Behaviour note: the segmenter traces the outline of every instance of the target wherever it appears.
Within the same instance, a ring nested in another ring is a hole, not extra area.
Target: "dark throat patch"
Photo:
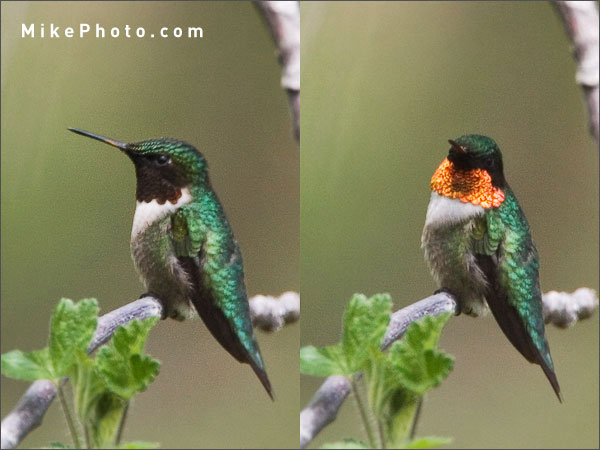
[[[155,199],[160,205],[164,204],[168,201],[175,204],[182,195],[182,188],[189,184],[184,172],[181,168],[174,164],[164,167],[157,167],[150,161],[145,161],[140,157],[133,159],[136,169],[137,184],[136,195],[137,200],[141,202],[150,202]]]

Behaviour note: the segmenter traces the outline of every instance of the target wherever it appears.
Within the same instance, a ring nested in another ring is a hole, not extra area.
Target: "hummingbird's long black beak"
[[[461,155],[465,155],[468,153],[467,148],[457,143],[456,141],[452,140],[448,140],[448,141],[452,146],[457,153]]]
[[[127,144],[122,142],[111,139],[79,129],[69,127],[68,130],[69,130],[77,134],[92,138],[108,144],[112,146],[116,147],[122,150],[127,150]]]

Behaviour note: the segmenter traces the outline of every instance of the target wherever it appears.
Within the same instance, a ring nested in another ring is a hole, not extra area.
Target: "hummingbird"
[[[134,143],[124,143],[79,129],[69,128],[74,133],[98,140],[121,150],[134,163],[137,181],[136,202],[130,245],[133,262],[148,293],[163,302],[166,317],[183,320],[193,314],[193,307],[216,340],[238,361],[249,364],[272,399],[273,395],[258,344],[254,336],[244,278],[242,255],[220,202],[209,181],[206,158],[194,147],[184,141],[168,138],[157,138]]]
[[[539,259],[526,218],[514,194],[505,179],[501,152],[495,141],[486,136],[470,134],[449,141],[450,147],[448,155],[434,173],[430,181],[431,195],[422,236],[422,247],[433,276],[441,291],[445,290],[455,295],[461,312],[476,317],[490,310],[505,335],[512,344],[529,362],[540,365],[560,402],[560,389],[545,334],[541,291],[539,279]]]

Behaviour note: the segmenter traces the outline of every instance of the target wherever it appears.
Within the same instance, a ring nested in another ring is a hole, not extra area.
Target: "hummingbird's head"
[[[447,157],[438,168],[431,179],[431,189],[441,195],[452,198],[457,198],[464,202],[469,202],[486,208],[500,206],[504,199],[503,189],[507,186],[503,173],[503,166],[501,153],[495,141],[488,137],[480,135],[465,135],[453,140],[448,140],[451,146]]]
[[[156,199],[159,204],[164,204],[167,200],[174,204],[181,197],[183,189],[192,185],[205,185],[209,184],[206,160],[196,148],[185,142],[169,138],[163,138],[151,139],[135,143],[125,143],[117,141],[78,129],[68,128],[72,132],[98,140],[118,148],[128,156],[135,166],[137,181],[137,200],[143,202],[149,202]]]
[[[448,156],[448,160],[452,163],[457,171],[464,171],[481,170],[486,172],[491,176],[492,185],[500,188],[504,186],[505,182],[503,172],[502,156],[500,150],[494,140],[486,136],[480,135],[465,135],[453,140],[448,141],[451,145]]]

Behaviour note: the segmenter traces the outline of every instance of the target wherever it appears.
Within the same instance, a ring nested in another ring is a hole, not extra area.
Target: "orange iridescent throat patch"
[[[465,203],[469,202],[475,205],[480,205],[484,208],[499,207],[503,202],[505,197],[503,191],[492,185],[490,173],[482,169],[474,169],[467,171],[459,171],[454,169],[453,163],[446,158],[440,165],[432,176],[430,184],[431,189],[441,195],[451,198],[456,198]]]

